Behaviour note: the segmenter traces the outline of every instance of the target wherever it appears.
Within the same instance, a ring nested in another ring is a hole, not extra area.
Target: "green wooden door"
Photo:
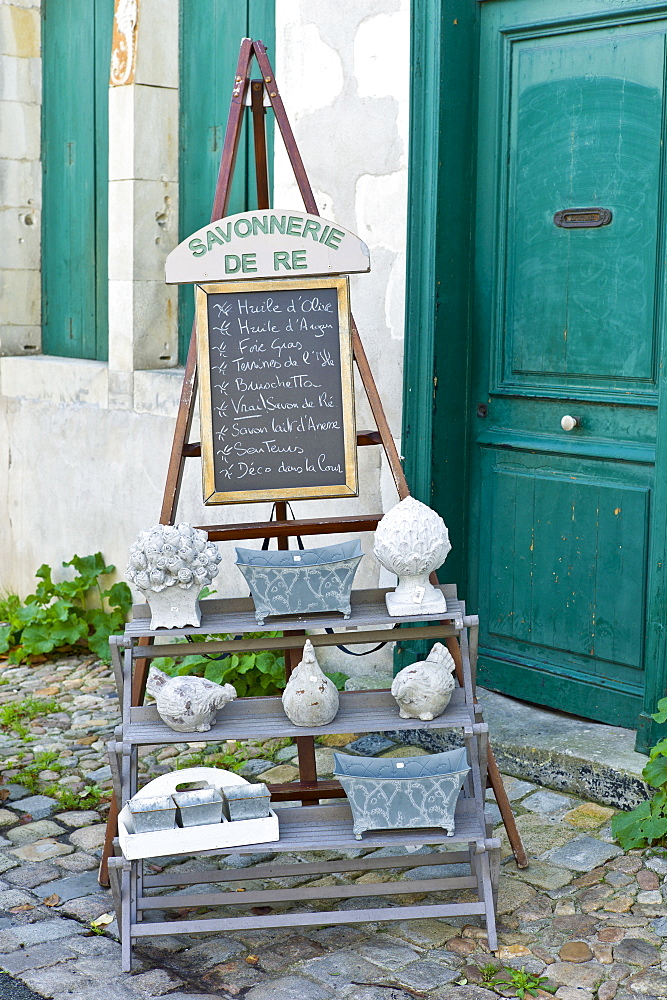
[[[42,316],[44,353],[69,357],[107,359],[107,273],[108,87],[114,5],[107,0],[43,0],[43,97],[42,120],[43,203],[42,222]]]
[[[480,682],[508,694],[591,718],[634,727],[640,712],[644,681],[651,520],[665,515],[652,506],[658,412],[658,368],[664,328],[665,151],[663,145],[667,24],[663,4],[593,0],[490,0],[481,7],[480,95],[475,278],[475,356],[472,404],[471,542],[470,589],[482,626]],[[611,223],[597,228],[560,228],[553,219],[558,211],[592,208],[611,211]],[[576,417],[581,424],[569,432],[560,427],[564,415]]]
[[[247,37],[262,40],[267,47],[270,60],[274,62],[275,36],[274,0],[180,0],[180,138],[179,179],[179,239],[209,223],[241,39]],[[252,147],[251,130],[245,122],[237,157],[228,214],[232,214],[256,207],[254,160],[249,170]],[[181,287],[179,301],[179,351],[182,359],[187,354],[194,312],[193,288]],[[270,164],[272,159],[272,112],[266,115]],[[255,77],[262,77],[254,61],[250,72]]]

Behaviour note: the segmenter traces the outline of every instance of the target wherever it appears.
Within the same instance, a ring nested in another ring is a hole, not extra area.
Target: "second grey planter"
[[[222,819],[223,801],[221,793],[215,788],[210,786],[182,792],[172,792],[172,798],[176,805],[178,825],[182,827],[190,827],[215,823],[220,823]]]
[[[375,830],[442,827],[450,837],[455,833],[455,808],[464,781],[470,769],[467,763],[465,748],[440,753],[416,757],[373,758],[334,753],[334,773],[345,790],[353,815],[353,829],[356,839],[360,840],[364,831]]]
[[[326,611],[341,611],[346,619],[351,615],[350,596],[353,579],[362,556],[360,540],[355,540],[312,549],[270,551],[236,548],[237,565],[249,585],[254,602],[257,623],[262,624],[267,616],[312,613]]]

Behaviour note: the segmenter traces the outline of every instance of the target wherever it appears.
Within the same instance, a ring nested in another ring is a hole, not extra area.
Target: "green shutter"
[[[209,223],[241,38],[246,37],[261,39],[267,47],[270,60],[274,61],[275,37],[274,0],[180,0],[180,99],[179,230],[181,239]],[[254,163],[252,156],[252,130],[245,124],[237,158],[228,215],[256,207]],[[184,285],[180,290],[179,311],[179,347],[181,359],[185,357],[190,338],[194,309],[193,289]],[[272,159],[273,140],[272,113],[267,113],[267,124],[270,168]],[[257,65],[253,62],[251,76],[260,77]]]
[[[43,188],[42,238],[42,293],[43,353],[105,360],[107,355],[107,278],[108,84],[114,4],[107,0],[43,0],[43,87],[42,138]]]

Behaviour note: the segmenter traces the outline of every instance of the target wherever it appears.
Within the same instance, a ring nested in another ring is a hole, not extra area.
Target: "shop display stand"
[[[280,821],[280,841],[204,852],[196,856],[272,852],[365,849],[411,845],[445,844],[452,849],[417,856],[362,857],[285,865],[278,862],[251,867],[251,879],[272,880],[292,876],[336,874],[468,862],[470,875],[436,878],[420,883],[405,881],[287,888],[279,887],[251,891],[187,892],[190,886],[248,879],[248,870],[224,869],[150,874],[143,861],[126,861],[115,839],[109,872],[122,940],[122,969],[131,971],[133,945],[152,936],[296,926],[327,925],[410,918],[480,916],[485,920],[490,950],[496,950],[495,904],[500,860],[500,841],[494,837],[483,813],[488,763],[488,731],[474,697],[478,618],[466,614],[453,586],[442,586],[448,612],[397,619],[387,615],[383,589],[352,592],[352,616],[344,622],[336,613],[274,618],[262,628],[255,623],[251,599],[203,600],[201,628],[170,630],[170,636],[194,639],[183,644],[188,653],[215,653],[222,649],[246,650],[260,642],[263,649],[303,647],[305,629],[344,628],[338,635],[310,634],[314,647],[344,640],[346,644],[367,643],[370,636],[390,639],[395,624],[423,622],[409,630],[411,639],[453,639],[460,648],[462,686],[456,688],[445,713],[431,722],[401,718],[390,691],[341,692],[339,712],[333,722],[323,727],[295,727],[285,715],[280,698],[245,698],[226,705],[208,733],[178,733],[163,724],[154,705],[132,705],[132,684],[137,662],[163,655],[166,648],[153,640],[165,631],[151,631],[149,606],[137,606],[123,636],[112,637],[112,655],[123,718],[109,747],[116,797],[123,806],[138,789],[138,748],[182,743],[278,737],[312,737],[342,733],[455,729],[461,732],[471,769],[457,804],[455,834],[447,838],[441,829],[400,829],[366,832],[359,841],[353,836],[351,810],[344,800],[275,809]],[[419,885],[430,893],[464,889],[475,890],[475,901],[383,905],[382,898],[412,894]],[[162,920],[162,911],[188,909],[231,907],[230,915]],[[197,642],[197,637],[220,633],[238,635],[250,631],[282,631],[284,637]],[[326,908],[329,903],[378,896],[378,907],[340,910]],[[250,912],[252,908],[278,907],[271,913]],[[149,893],[173,887],[177,891],[162,896]],[[317,784],[319,797],[326,796],[326,782]],[[296,910],[279,911],[286,904],[298,905]],[[158,920],[150,911],[161,910]]]

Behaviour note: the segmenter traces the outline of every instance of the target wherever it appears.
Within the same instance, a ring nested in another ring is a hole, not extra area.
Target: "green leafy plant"
[[[285,664],[283,654],[272,649],[259,652],[233,653],[217,657],[195,654],[185,656],[178,662],[172,657],[160,657],[153,660],[154,665],[170,676],[197,675],[219,684],[232,683],[236,689],[238,697],[269,696],[282,693],[285,683]],[[349,677],[340,671],[326,674],[340,691]],[[247,633],[244,639],[281,638],[282,632]],[[235,638],[231,633],[198,637],[198,641],[225,641]]]
[[[488,984],[494,988],[499,987],[503,990],[514,989],[517,997],[523,1000],[527,994],[534,997],[538,995],[536,991],[543,983],[547,982],[547,977],[539,976],[528,972],[523,968],[519,970],[504,968],[501,978],[494,978],[488,981]]]
[[[54,751],[43,751],[35,754],[32,761],[23,763],[24,753],[19,753],[19,773],[13,780],[34,793],[39,792],[57,800],[64,810],[97,809],[101,801],[111,795],[94,785],[87,785],[77,792],[69,787],[52,782],[47,783],[39,779],[40,772],[49,770],[59,773],[67,769],[67,763]]]
[[[39,582],[34,594],[28,595],[23,603],[15,594],[0,599],[0,654],[9,651],[9,662],[18,664],[29,658],[72,647],[88,649],[105,662],[110,660],[108,639],[111,634],[121,632],[132,601],[129,587],[124,583],[117,583],[103,591],[99,578],[114,572],[115,566],[106,564],[101,552],[84,557],[75,556],[68,562],[63,562],[63,567],[72,567],[76,574],[72,580],[53,582],[51,567],[44,563],[35,574]]]
[[[29,697],[21,701],[7,704],[0,711],[0,728],[12,730],[23,738],[28,734],[28,730],[24,723],[38,717],[59,711],[59,705],[53,700],[46,701]]]
[[[662,739],[650,750],[649,759],[642,772],[642,777],[656,791],[652,798],[643,802],[630,812],[620,813],[613,817],[611,825],[613,835],[624,850],[667,844],[667,739]],[[667,697],[658,702],[658,711],[651,717],[657,722],[663,725],[667,720]]]

